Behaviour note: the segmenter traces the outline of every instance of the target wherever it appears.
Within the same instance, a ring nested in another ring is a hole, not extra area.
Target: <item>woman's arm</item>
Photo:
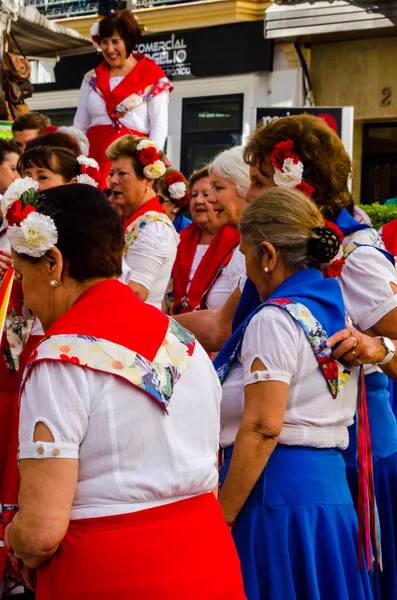
[[[207,352],[218,352],[230,337],[232,329],[232,323],[239,302],[241,297],[241,292],[238,286],[233,292],[221,310],[203,310],[175,316],[174,319],[187,329],[192,332]]]
[[[168,134],[168,115],[169,93],[167,90],[159,94],[147,102],[150,127],[149,137],[158,143],[161,149],[163,148]]]
[[[219,498],[227,524],[233,523],[246,501],[267,463],[276,445],[282,428],[284,415],[286,408],[289,388],[289,384],[279,381],[261,381],[245,387],[245,402],[244,411],[239,430],[237,434],[230,466],[227,476],[221,490]],[[265,369],[262,362],[257,358],[253,364],[253,371]]]
[[[88,105],[88,101],[91,88],[88,82],[84,78],[80,89],[79,98],[79,102],[77,110],[74,119],[73,126],[85,133],[87,132],[91,124],[91,116],[89,112]]]
[[[69,524],[71,507],[76,488],[78,472],[78,460],[74,459],[44,458],[46,459],[21,459],[21,480],[19,498],[19,511],[13,520],[9,533],[11,546],[16,555],[30,568],[37,568],[45,562],[55,553],[65,534]],[[39,423],[35,428],[34,441],[53,442],[53,437],[47,426],[43,423]]]
[[[170,249],[170,241],[169,236],[173,235],[168,225],[161,222],[153,222],[146,225],[134,242],[130,246],[126,255],[125,260],[131,272],[129,284],[135,293],[145,302],[151,290],[153,285],[158,279],[160,271],[169,255]]]

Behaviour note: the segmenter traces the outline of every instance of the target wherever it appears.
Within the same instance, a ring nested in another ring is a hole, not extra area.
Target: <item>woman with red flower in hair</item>
[[[108,183],[111,193],[110,200],[123,217],[125,236],[124,258],[131,272],[129,285],[142,300],[161,309],[175,259],[179,237],[156,192],[156,181],[166,174],[165,157],[154,140],[131,135],[127,135],[112,143],[106,152],[111,164]]]
[[[191,224],[191,220],[184,215],[189,214],[189,205],[190,199],[188,189],[188,183],[183,174],[176,169],[168,168],[163,176],[156,183],[156,188],[160,201],[168,216],[173,223],[174,227],[178,233]]]

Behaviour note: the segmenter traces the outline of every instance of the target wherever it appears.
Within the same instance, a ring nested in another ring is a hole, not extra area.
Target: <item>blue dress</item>
[[[179,234],[184,228],[185,228],[193,222],[186,217],[178,214],[174,220],[173,223],[174,227]]]
[[[373,600],[370,574],[364,569],[358,568],[358,520],[346,478],[346,468],[341,452],[336,449],[322,449],[278,444],[269,459],[265,468],[236,519],[233,535],[240,558],[247,600]],[[327,337],[345,325],[345,315],[340,286],[335,280],[325,280],[319,271],[311,269],[295,274],[285,281],[265,304],[275,304],[288,312],[302,326],[320,366],[328,353],[324,348]],[[255,309],[236,329],[228,342],[218,355],[215,362],[221,382],[227,378],[229,370],[239,353],[246,327],[261,306]],[[321,367],[332,394],[337,394],[347,370],[330,359],[327,367]],[[224,449],[224,460],[221,472],[221,485],[226,478],[233,451],[233,445]],[[298,306],[303,307],[304,311],[299,312]]]

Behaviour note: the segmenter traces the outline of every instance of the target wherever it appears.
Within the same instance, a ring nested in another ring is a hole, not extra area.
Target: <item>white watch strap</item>
[[[393,359],[395,352],[391,351],[384,342],[384,341],[380,335],[378,339],[382,339],[382,342],[387,352],[385,358],[381,361],[377,364],[382,366],[387,364]]]

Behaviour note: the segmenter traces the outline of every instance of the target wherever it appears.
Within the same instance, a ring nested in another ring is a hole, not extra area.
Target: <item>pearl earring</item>
[[[55,278],[50,281],[50,286],[54,288],[60,287],[61,285],[60,281],[59,283]]]
[[[269,273],[269,269],[270,268],[266,267],[265,266],[264,271],[266,274]]]
[[[150,188],[151,187],[146,187],[146,193],[149,193],[151,191]]]

